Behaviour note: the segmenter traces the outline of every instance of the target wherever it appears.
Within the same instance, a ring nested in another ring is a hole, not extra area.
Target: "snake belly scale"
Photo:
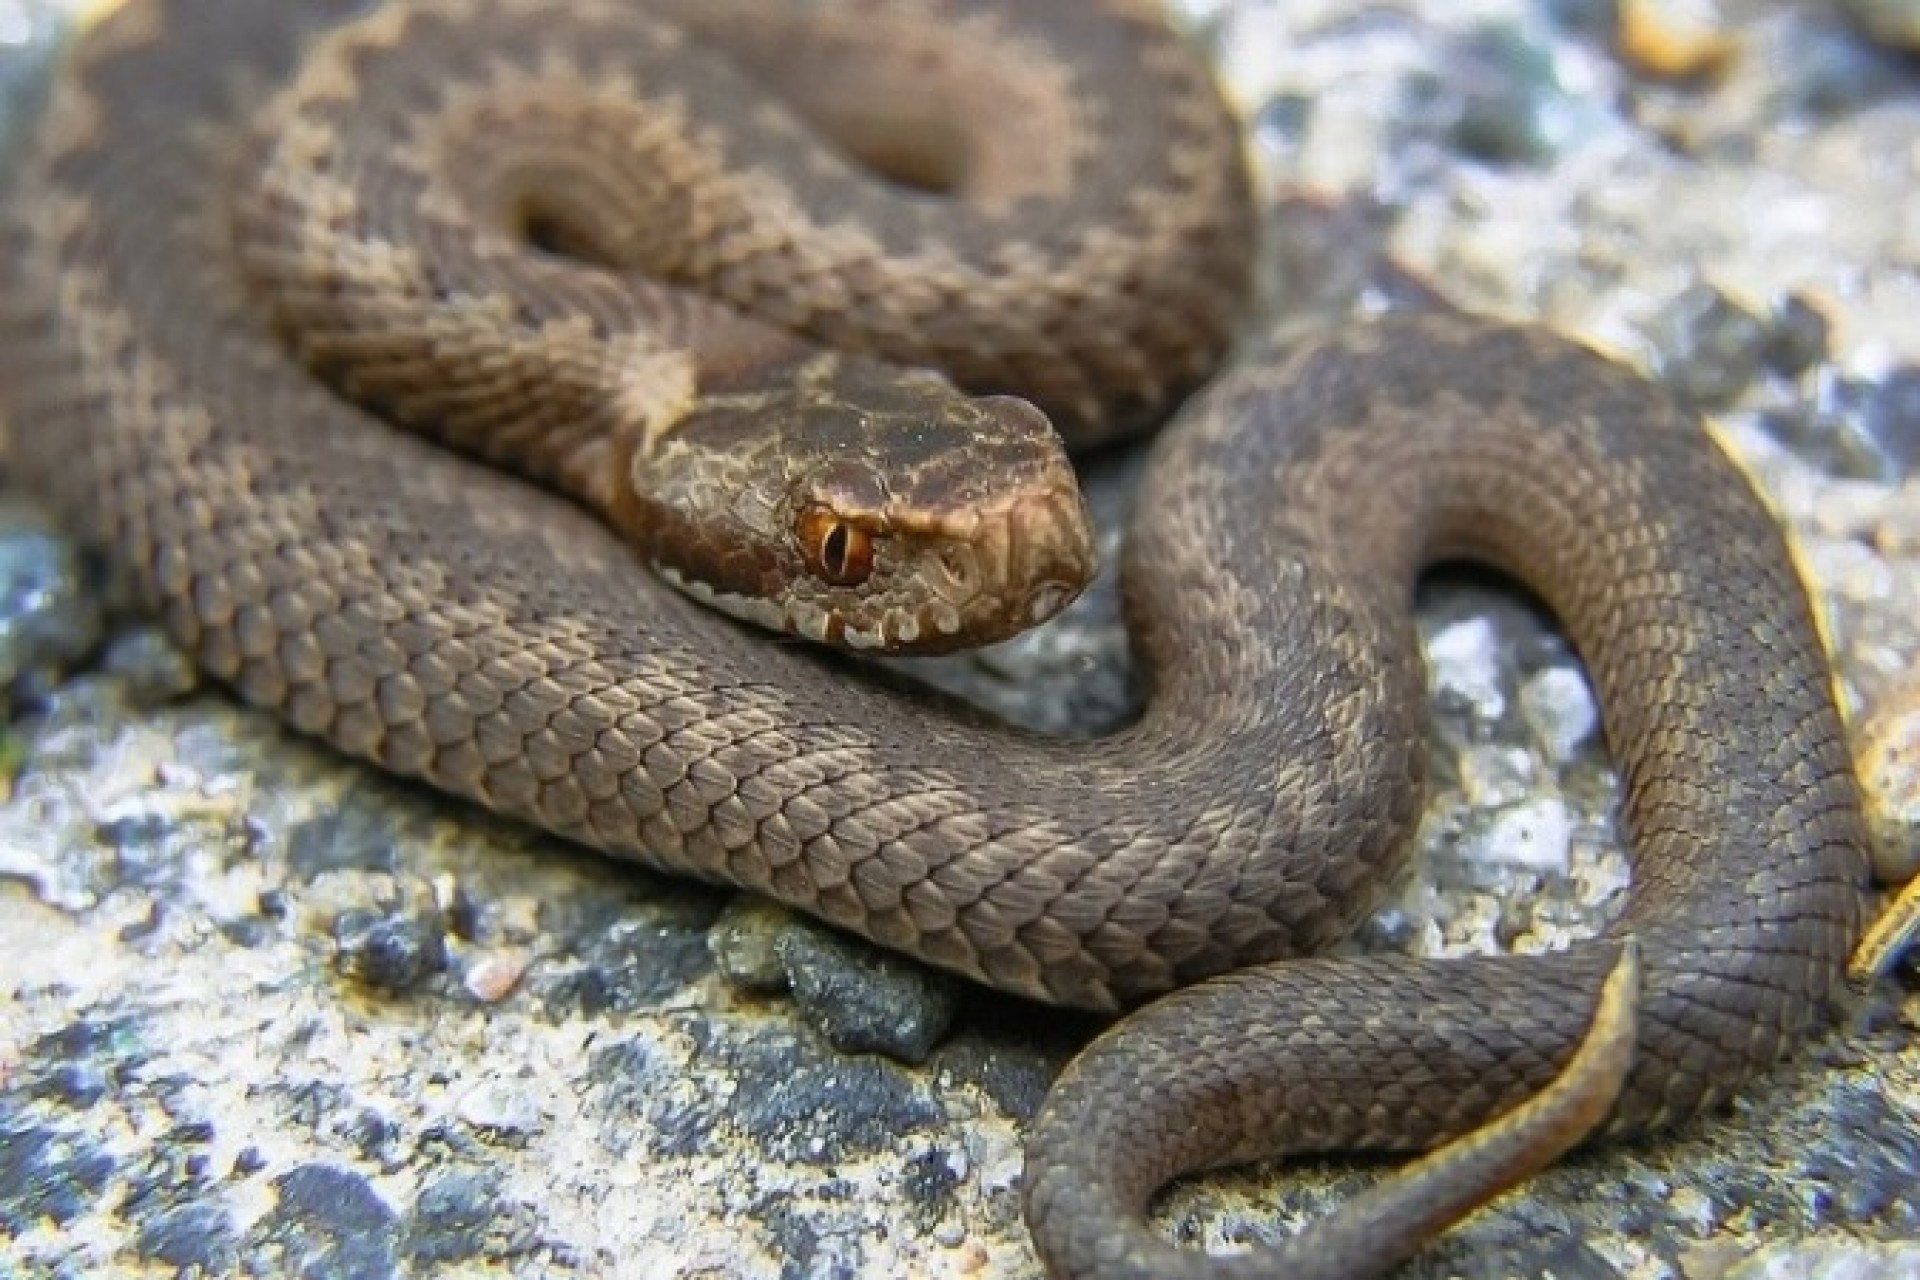
[[[1140,1220],[1154,1189],[1181,1171],[1296,1151],[1426,1148],[1489,1124],[1583,1061],[1594,1020],[1628,1022],[1632,1054],[1567,1138],[1658,1127],[1719,1101],[1812,1029],[1859,932],[1866,872],[1858,800],[1813,620],[1777,527],[1698,425],[1630,373],[1548,333],[1457,318],[1390,319],[1287,353],[1256,342],[1157,441],[1122,564],[1137,657],[1152,691],[1140,722],[1098,743],[1059,743],[949,719],[703,609],[662,585],[582,506],[383,423],[320,384],[294,357],[238,259],[236,189],[259,144],[248,127],[319,35],[362,14],[345,1],[133,0],[80,42],[6,201],[0,379],[18,472],[55,501],[212,675],[338,748],[623,858],[760,891],[890,946],[1023,997],[1114,1010],[1184,987],[1103,1036],[1059,1083],[1029,1143],[1027,1211],[1045,1262],[1060,1275],[1366,1274],[1408,1252],[1380,1214],[1305,1232],[1282,1253],[1211,1259],[1165,1245]],[[1141,2],[840,1],[792,10],[827,24],[817,41],[761,3],[657,6],[805,105],[790,117],[745,101],[688,126],[801,249],[857,269],[794,303],[795,259],[731,259],[727,306],[607,270],[567,269],[585,308],[620,307],[664,352],[717,328],[724,357],[681,364],[678,396],[697,405],[703,376],[785,348],[772,325],[889,361],[939,361],[968,389],[1025,392],[1083,441],[1133,424],[1193,385],[1219,353],[1242,297],[1252,215],[1232,122],[1196,61]],[[1438,556],[1484,557],[1529,584],[1564,620],[1597,683],[1635,855],[1632,901],[1607,937],[1563,954],[1456,962],[1304,958],[1347,932],[1410,837],[1422,795],[1422,689],[1410,614],[1411,583]],[[550,121],[620,50],[569,22],[625,6],[464,1],[374,12],[358,38],[367,58],[420,59],[411,82],[422,117],[449,110],[465,81],[510,81]],[[964,137],[971,178],[864,105],[898,83],[950,86],[918,130],[1013,130],[1025,151]],[[453,440],[596,501],[577,463],[595,446],[517,437]],[[842,152],[748,145],[798,118],[850,137]],[[585,244],[602,266],[659,265],[650,228]],[[486,167],[483,154],[431,148],[413,131],[394,141],[427,173]],[[355,98],[358,57],[337,57],[318,119]],[[484,234],[436,211],[425,224],[456,256]],[[330,220],[362,228],[359,196],[334,192]],[[1123,271],[1081,245],[1146,248]]]

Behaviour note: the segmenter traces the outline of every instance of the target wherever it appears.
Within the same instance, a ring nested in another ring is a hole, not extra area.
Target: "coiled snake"
[[[1085,553],[1031,409],[967,398],[924,372],[892,385],[881,361],[940,364],[970,390],[1026,393],[1082,441],[1136,426],[1206,375],[1244,302],[1252,211],[1231,115],[1147,0],[845,0],[790,9],[744,0],[650,5],[469,0],[387,7],[312,50],[355,7],[344,0],[134,0],[81,41],[8,203],[0,366],[19,470],[100,545],[207,671],[337,747],[622,857],[754,889],[979,981],[1039,999],[1110,1010],[1231,970],[1129,1018],[1068,1069],[1030,1138],[1026,1202],[1042,1257],[1061,1275],[1358,1274],[1386,1266],[1447,1220],[1594,1130],[1646,1130],[1719,1101],[1812,1026],[1859,930],[1865,872],[1858,802],[1810,613],[1776,526],[1701,430],[1633,375],[1546,333],[1460,319],[1387,320],[1287,354],[1257,344],[1158,441],[1123,564],[1137,654],[1153,690],[1142,720],[1101,743],[1060,743],[950,720],[687,601],[577,505],[389,427],[321,385],[299,360],[371,406],[560,487],[632,533],[687,540],[715,599],[788,578],[804,603],[736,609],[847,644],[948,640],[976,627],[960,588],[1026,578],[1008,607],[1028,621],[1059,606]],[[1608,937],[1561,954],[1441,964],[1388,958],[1244,965],[1311,952],[1343,934],[1408,838],[1421,801],[1421,688],[1408,608],[1414,576],[1437,555],[1486,557],[1532,586],[1562,617],[1591,668],[1627,793],[1636,889]],[[1214,1260],[1169,1247],[1139,1222],[1147,1197],[1178,1171],[1290,1151],[1428,1147],[1469,1130],[1412,1181],[1272,1253]],[[836,594],[905,560],[932,547],[947,608],[835,622]],[[673,500],[648,506],[622,484],[705,431],[719,441]],[[823,447],[827,475],[752,497],[747,461]],[[720,505],[744,534],[798,535],[798,553],[715,547],[684,512]],[[829,441],[767,448],[755,432],[797,405]],[[1479,1129],[1553,1083],[1568,1074],[1518,1121]],[[954,445],[972,424],[1004,429],[993,446]],[[1019,486],[964,471],[973,460],[1018,471]]]

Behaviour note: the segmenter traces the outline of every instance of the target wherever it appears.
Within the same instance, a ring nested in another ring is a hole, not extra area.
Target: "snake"
[[[348,754],[625,860],[750,890],[1011,995],[1124,1016],[1066,1069],[1030,1128],[1022,1196],[1042,1263],[1061,1277],[1378,1274],[1477,1203],[1589,1136],[1650,1132],[1718,1104],[1816,1029],[1861,929],[1867,870],[1860,804],[1815,617],[1778,524],[1699,421],[1632,370],[1542,327],[1453,314],[1387,315],[1293,343],[1247,322],[1258,219],[1239,126],[1199,54],[1148,0],[698,0],[640,5],[582,0],[130,0],[88,28],[64,61],[5,198],[0,370],[15,479],[42,493],[203,669],[244,698]],[[1467,959],[1329,956],[1409,849],[1423,799],[1424,692],[1410,594],[1430,564],[1483,559],[1539,595],[1589,667],[1623,789],[1634,886],[1602,936],[1551,954]],[[1088,552],[1050,440],[1093,448],[1152,426],[1182,405],[1154,439],[1120,564],[1133,654],[1147,697],[1137,720],[1096,741],[1058,741],[932,706],[817,645],[943,648],[1048,617],[1074,592]],[[1404,1175],[1282,1244],[1224,1257],[1175,1247],[1145,1217],[1159,1188],[1187,1172],[1278,1156],[1351,1150],[1433,1152]],[[840,612],[866,578],[880,590],[877,613]]]

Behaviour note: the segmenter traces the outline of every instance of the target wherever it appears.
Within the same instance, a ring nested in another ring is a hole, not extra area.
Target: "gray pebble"
[[[46,681],[77,664],[99,644],[103,627],[101,608],[84,577],[74,545],[36,508],[11,499],[0,503],[0,682],[10,688],[29,675]]]
[[[1498,635],[1493,625],[1484,618],[1472,617],[1443,626],[1431,634],[1425,649],[1435,694],[1466,708],[1477,722],[1497,723],[1506,713],[1507,703]]]
[[[199,672],[185,653],[157,626],[139,625],[117,632],[108,641],[102,659],[102,670],[127,682],[129,704],[138,708],[156,707],[188,694],[200,685]]]
[[[483,1082],[460,1098],[455,1112],[465,1124],[482,1132],[493,1144],[514,1147],[522,1147],[545,1126],[540,1100],[522,1082],[495,1079]]]
[[[1910,92],[1911,72],[1898,58],[1834,24],[1803,21],[1788,39],[1776,44],[1778,81],[1771,94],[1773,108],[1788,119],[1837,120],[1878,102],[1900,99]]]
[[[1473,863],[1498,864],[1563,875],[1570,866],[1573,821],[1564,802],[1553,796],[1544,796],[1500,811],[1483,823],[1475,822],[1464,839],[1461,852]]]
[[[373,989],[395,994],[409,991],[445,969],[448,960],[442,920],[419,914],[384,915],[366,911],[343,912],[335,921],[334,936],[337,949],[334,963],[339,972]]]
[[[500,1179],[496,1174],[453,1171],[437,1175],[421,1189],[408,1220],[406,1232],[407,1254],[418,1263],[447,1263],[475,1257],[484,1249],[490,1227],[500,1213]]]
[[[1864,432],[1880,449],[1894,472],[1902,478],[1913,473],[1920,464],[1920,367],[1903,365],[1869,385],[1861,398],[1859,412]]]
[[[990,1038],[973,1032],[963,1032],[941,1048],[935,1062],[942,1074],[972,1084],[987,1094],[1003,1114],[1025,1121],[1033,1117],[1075,1040],[1066,1035],[1050,1050],[1038,1042],[1045,1037],[1026,1035]],[[1070,1027],[1071,1019],[1059,1019],[1064,1023]]]
[[[1552,667],[1532,675],[1522,684],[1519,699],[1521,713],[1536,740],[1544,746],[1553,761],[1562,764],[1571,760],[1578,749],[1592,738],[1599,725],[1599,713],[1590,685],[1579,671],[1570,667]]]
[[[220,1274],[232,1269],[237,1256],[237,1233],[231,1213],[219,1203],[192,1201],[154,1216],[142,1224],[135,1241],[135,1250],[142,1259],[177,1268],[182,1274]]]
[[[1494,806],[1512,804],[1524,798],[1537,782],[1531,757],[1522,749],[1499,746],[1475,746],[1462,751],[1458,760],[1460,786],[1469,803],[1479,806]]]
[[[799,1011],[841,1052],[879,1053],[909,1064],[923,1062],[951,1024],[958,1000],[957,980],[815,925],[797,925],[782,932],[775,944]]]
[[[1448,146],[1467,157],[1499,165],[1538,165],[1548,163],[1562,150],[1593,131],[1601,113],[1565,89],[1558,77],[1550,49],[1523,30],[1507,25],[1487,25],[1450,43],[1437,71],[1412,78],[1400,116],[1403,129],[1415,138],[1429,134],[1438,126]]]
[[[249,1247],[268,1251],[280,1261],[276,1273],[355,1280],[385,1280],[399,1272],[396,1244],[399,1224],[396,1215],[362,1175],[330,1164],[309,1163],[296,1168],[274,1180],[279,1202],[256,1225],[248,1238]]]
[[[1855,752],[1857,769],[1868,806],[1876,878],[1887,884],[1901,884],[1920,873],[1920,664],[1916,664],[1903,681],[1888,695],[1858,729]]]
[[[1696,282],[1670,301],[1649,323],[1648,335],[1656,349],[1656,372],[1661,381],[1678,396],[1696,406],[1709,409],[1728,407],[1764,372],[1774,338],[1766,321],[1744,309],[1711,285]]]
[[[1823,311],[1808,299],[1798,294],[1789,294],[1776,305],[1770,317],[1770,339],[1763,353],[1763,359],[1770,371],[1787,378],[1798,378],[1830,355],[1831,322]]]
[[[743,892],[731,899],[707,934],[707,942],[717,968],[734,985],[756,994],[769,995],[784,992],[788,986],[788,976],[777,949],[778,939],[797,919],[791,911],[760,896]]]
[[[1619,20],[1616,0],[1537,0],[1536,7],[1559,28],[1595,40],[1610,40],[1617,29]]]
[[[1806,399],[1787,408],[1773,410],[1760,415],[1760,426],[1805,461],[1836,478],[1898,483],[1920,466],[1920,367],[1899,366],[1881,378],[1869,380],[1836,376],[1817,381]]]

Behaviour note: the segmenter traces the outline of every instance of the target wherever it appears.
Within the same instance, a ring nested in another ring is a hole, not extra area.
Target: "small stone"
[[[1763,430],[1812,466],[1837,479],[1891,483],[1898,480],[1904,467],[1872,433],[1866,408],[1875,395],[1875,384],[1849,378],[1836,377],[1820,380],[1809,400],[1785,409],[1768,410],[1757,416]]]
[[[465,1172],[451,1172],[439,1176],[423,1187],[416,1201],[406,1232],[406,1252],[417,1262],[436,1263],[455,1262],[480,1255],[485,1246],[489,1228],[499,1214],[500,1183],[498,1177]]]
[[[1705,0],[1619,0],[1615,42],[1622,57],[1637,69],[1652,76],[1674,79],[1714,78],[1726,71],[1739,47],[1716,8]]]
[[[392,1157],[396,1145],[402,1136],[400,1128],[393,1117],[371,1107],[361,1106],[345,1110],[338,1119],[336,1131],[356,1152],[369,1161],[380,1162]]]
[[[708,1026],[696,1023],[689,1031],[695,1046],[691,1063],[680,1050],[655,1041],[644,1031],[592,1050],[586,1058],[584,1078],[591,1092],[593,1112],[600,1120],[612,1151],[643,1150],[658,1160],[672,1160],[722,1151],[730,1142],[723,1118],[733,1093],[733,1074],[723,1061],[726,1049],[710,1059],[705,1052],[713,1043]],[[776,1079],[790,1073],[797,1050],[770,1067],[762,1057],[753,1060]],[[797,1040],[788,1036],[785,1041],[790,1050]]]
[[[986,1039],[976,1033],[963,1032],[939,1050],[937,1064],[942,1074],[971,1084],[983,1091],[1004,1115],[1023,1121],[1031,1120],[1037,1112],[1070,1047],[1076,1042],[1071,1038],[1064,1039],[1053,1054],[1023,1038],[1018,1044]]]
[[[959,992],[955,981],[920,965],[809,924],[784,931],[775,944],[778,956],[787,973],[796,1007],[839,1051],[851,1053],[876,1052],[910,1064],[923,1062],[952,1022]]]
[[[165,1140],[170,1143],[185,1145],[203,1145],[212,1141],[217,1133],[211,1121],[202,1119],[184,1121],[174,1126],[165,1136]]]
[[[1866,797],[1876,876],[1884,883],[1902,884],[1920,872],[1920,665],[1913,667],[1893,691],[1882,698],[1859,729],[1856,768]]]
[[[337,918],[333,929],[337,950],[335,965],[339,972],[375,989],[395,993],[407,991],[446,968],[447,954],[444,934],[438,920],[416,915],[381,916],[367,911],[349,911]]]
[[[1829,121],[1843,119],[1875,103],[1904,97],[1910,92],[1911,76],[1896,58],[1888,57],[1884,51],[1827,25],[1806,24],[1791,40],[1778,45],[1778,85],[1772,92],[1776,112],[1784,117]]]
[[[940,1211],[952,1200],[954,1189],[960,1185],[968,1170],[968,1162],[963,1151],[927,1150],[910,1160],[904,1169],[903,1189],[910,1200],[923,1210]]]
[[[1761,374],[1773,335],[1768,325],[1710,285],[1696,282],[1671,301],[1650,323],[1648,335],[1657,350],[1656,363],[1659,379],[1678,396],[1696,406],[1711,409],[1729,407]]]
[[[1547,163],[1582,131],[1583,105],[1567,93],[1558,79],[1551,50],[1514,27],[1488,25],[1471,32],[1449,46],[1440,71],[1409,80],[1409,100],[1400,116],[1415,134],[1428,134],[1439,121],[1447,142],[1464,156],[1499,165]]]
[[[218,1204],[193,1202],[163,1212],[142,1224],[134,1247],[141,1258],[188,1272],[219,1274],[229,1271],[236,1259],[237,1234],[231,1214]]]
[[[1556,763],[1567,763],[1579,748],[1593,736],[1599,725],[1599,714],[1590,685],[1579,671],[1568,667],[1552,667],[1537,673],[1522,683],[1519,699],[1521,714],[1533,734]]]
[[[0,684],[10,688],[28,675],[54,676],[74,666],[98,645],[103,627],[101,609],[82,572],[76,548],[37,509],[13,500],[0,502]]]
[[[466,968],[462,981],[463,988],[477,1000],[484,1004],[495,1004],[506,998],[516,988],[527,969],[529,959],[525,952],[516,951],[482,956]]]
[[[72,677],[32,698],[32,709],[37,717],[28,746],[29,761],[34,771],[84,771],[95,766],[112,742],[116,727],[125,722],[128,712],[124,683],[90,673]],[[13,688],[16,700],[21,696],[27,677]]]
[[[1460,785],[1469,803],[1477,806],[1490,807],[1515,803],[1525,797],[1534,782],[1535,774],[1530,756],[1523,750],[1505,747],[1481,746],[1467,748],[1459,756]]]
[[[32,1092],[36,1096],[79,1110],[90,1108],[113,1090],[113,1078],[102,1064],[88,1061],[62,1063],[46,1073],[36,1084]]]
[[[708,933],[708,945],[718,970],[733,984],[755,994],[776,994],[786,991],[789,977],[776,948],[779,938],[797,919],[793,912],[756,894],[738,894],[728,903]]]
[[[1902,476],[1912,474],[1920,464],[1920,366],[1904,365],[1866,386],[1858,404],[1862,430],[1884,454],[1894,472]]]
[[[468,1092],[457,1102],[456,1113],[463,1122],[503,1145],[514,1147],[521,1146],[544,1126],[544,1117],[538,1100],[521,1082],[490,1080]]]
[[[1560,30],[1591,39],[1609,39],[1618,25],[1618,5],[1616,0],[1539,0],[1538,8]]]
[[[1570,868],[1573,821],[1563,801],[1550,796],[1519,804],[1497,814],[1467,842],[1466,855],[1473,861],[1519,867],[1562,875]]]
[[[94,827],[94,837],[123,856],[141,846],[149,846],[161,843],[177,828],[178,823],[169,815],[154,813],[136,813],[97,822]]]
[[[1481,618],[1469,618],[1443,627],[1431,635],[1425,648],[1435,689],[1463,701],[1483,723],[1496,722],[1505,714],[1507,702],[1502,680],[1499,637],[1491,623]]]
[[[1271,153],[1285,153],[1297,145],[1305,132],[1312,115],[1312,98],[1301,94],[1280,94],[1263,104],[1251,123],[1253,139],[1256,145]]]
[[[464,942],[476,942],[482,940],[482,931],[488,927],[488,905],[464,883],[457,883],[450,886],[441,898],[449,932],[456,938]]]
[[[1831,322],[1823,311],[1800,294],[1789,294],[1776,304],[1769,318],[1770,335],[1762,353],[1762,359],[1769,370],[1783,377],[1797,378],[1827,358],[1830,352]]]
[[[139,626],[118,633],[109,640],[102,661],[102,670],[127,682],[130,705],[141,708],[160,706],[193,691],[199,684],[199,671],[164,631],[154,626]]]
[[[284,1273],[312,1276],[387,1276],[400,1274],[395,1248],[399,1220],[367,1180],[359,1174],[330,1165],[309,1162],[273,1180],[280,1201],[250,1232],[247,1244],[272,1243],[284,1251]]]

